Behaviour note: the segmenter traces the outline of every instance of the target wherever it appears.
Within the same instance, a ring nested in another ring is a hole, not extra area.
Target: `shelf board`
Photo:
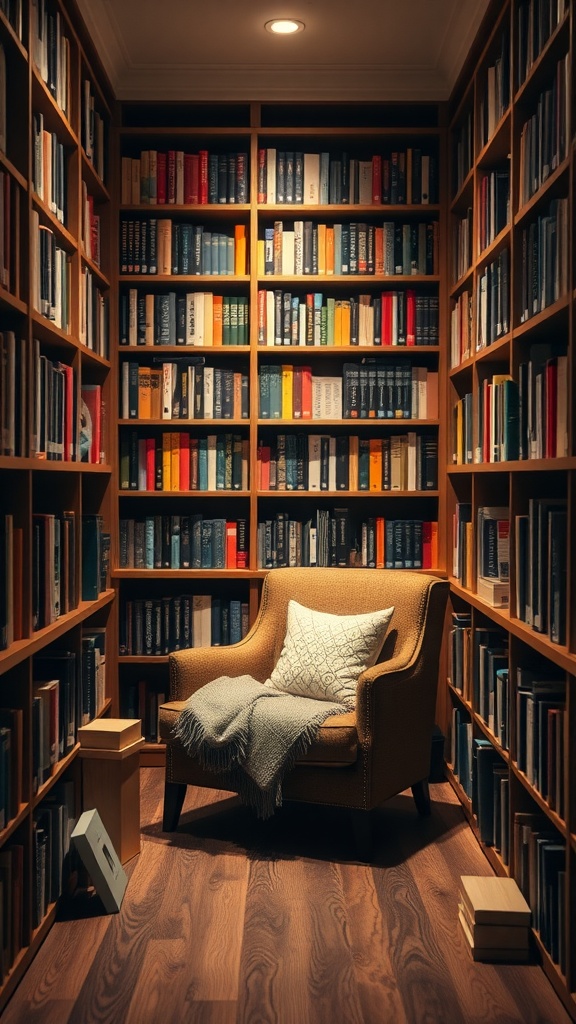
[[[33,633],[29,637],[13,642],[7,650],[0,651],[0,671],[4,673],[43,650],[50,643],[58,639],[75,627],[82,624],[95,613],[113,602],[115,598],[115,592],[109,589],[101,594],[96,601],[81,601],[77,608],[61,616],[53,623]]]

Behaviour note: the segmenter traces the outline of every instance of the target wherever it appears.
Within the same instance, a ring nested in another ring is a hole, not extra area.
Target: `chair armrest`
[[[223,675],[234,677],[247,674],[263,682],[270,675],[273,668],[271,647],[263,631],[258,633],[258,618],[253,627],[243,640],[236,644],[222,647],[191,648],[170,654],[169,659],[170,683],[170,701],[185,700],[194,692],[207,683]]]

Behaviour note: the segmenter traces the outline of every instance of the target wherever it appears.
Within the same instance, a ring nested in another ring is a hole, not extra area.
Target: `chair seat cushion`
[[[316,737],[305,755],[298,759],[297,763],[320,766],[337,767],[354,764],[357,760],[358,742],[355,712],[349,712],[328,717],[319,729]],[[186,703],[182,701],[167,702],[160,707],[159,726],[161,743],[173,740],[172,732],[177,718]]]

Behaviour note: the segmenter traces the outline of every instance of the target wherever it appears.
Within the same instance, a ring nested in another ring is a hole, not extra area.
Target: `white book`
[[[294,254],[293,273],[299,275],[303,274],[303,244],[304,224],[303,220],[296,220],[294,223],[294,235],[293,240]]]
[[[332,436],[329,439],[328,473],[328,491],[336,491],[336,438]]]
[[[211,595],[194,594],[192,601],[192,623],[193,647],[207,647],[211,646]]]
[[[213,413],[214,377],[213,367],[204,366],[204,419],[213,419],[214,417]]]
[[[270,204],[276,204],[276,148],[268,148],[266,152],[267,193],[266,203]]]
[[[292,276],[295,272],[295,231],[284,228],[282,236],[281,270],[282,274]]]
[[[318,205],[320,200],[320,153],[304,153],[303,169],[303,176],[304,186],[303,190],[304,204]]]
[[[371,205],[372,201],[372,160],[358,160],[358,200],[360,205]]]
[[[201,292],[193,292],[194,316],[194,331],[192,344],[203,346],[205,333],[204,316],[204,294]]]
[[[166,362],[162,364],[162,418],[168,420],[172,418],[173,375],[175,368],[175,363]]]
[[[308,489],[311,491],[320,491],[320,477],[321,455],[321,435],[310,434],[308,440]]]
[[[217,437],[215,434],[207,435],[207,471],[208,491],[216,491],[216,457]]]
[[[275,299],[273,290],[267,290],[266,295],[266,345],[274,347],[275,342]]]

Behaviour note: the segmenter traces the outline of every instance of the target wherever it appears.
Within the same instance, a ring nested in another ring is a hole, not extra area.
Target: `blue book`
[[[238,643],[242,639],[241,630],[241,600],[230,600],[229,640],[230,644]]]
[[[145,569],[154,569],[154,516],[147,516],[145,520]]]
[[[208,442],[207,437],[200,437],[198,440],[198,489],[204,491],[208,490]]]
[[[209,519],[203,519],[201,525],[201,568],[205,569],[209,569],[213,568],[212,538],[213,536],[213,521]]]
[[[270,419],[281,418],[282,402],[282,388],[281,367],[278,365],[271,365],[268,370],[269,376],[269,387]]]
[[[212,275],[212,232],[210,231],[203,230],[201,248],[201,273],[204,275]]]

